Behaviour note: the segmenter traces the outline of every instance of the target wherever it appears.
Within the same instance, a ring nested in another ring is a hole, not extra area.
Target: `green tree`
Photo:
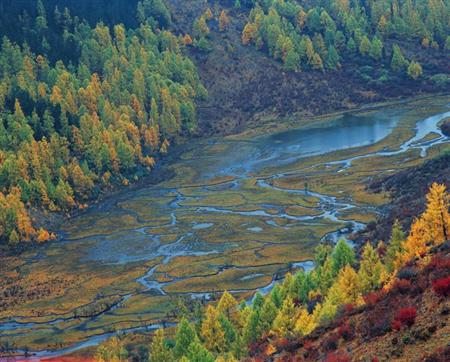
[[[394,44],[392,49],[391,68],[393,71],[398,72],[402,72],[408,66],[408,62],[404,57],[398,45]]]
[[[394,271],[395,266],[395,262],[403,251],[403,245],[406,239],[405,233],[404,233],[398,220],[395,220],[393,226],[389,243],[387,247],[386,252],[384,259],[385,265],[388,272],[391,273]]]
[[[416,80],[422,75],[422,69],[421,65],[417,62],[413,61],[411,61],[407,69],[407,74],[411,79]]]
[[[150,348],[150,355],[149,362],[175,362],[175,359],[171,350],[167,346],[165,342],[164,336],[164,332],[162,329],[158,329],[155,333]]]
[[[189,347],[192,341],[193,341],[197,338],[196,333],[189,323],[186,318],[182,318],[178,325],[178,326],[175,338],[174,355],[177,359],[181,358],[183,356],[187,356]]]
[[[346,265],[352,265],[356,262],[354,251],[347,243],[344,239],[340,239],[337,243],[333,251],[332,256],[332,267],[334,275],[337,275],[340,269],[342,269]]]

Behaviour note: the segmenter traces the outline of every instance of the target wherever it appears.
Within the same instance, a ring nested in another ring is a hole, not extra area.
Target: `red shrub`
[[[284,349],[289,345],[290,341],[286,338],[280,338],[276,340],[275,344],[278,350],[280,350]]]
[[[441,296],[445,297],[450,295],[450,276],[449,276],[435,280],[432,284],[432,287],[435,293]]]
[[[373,357],[371,361],[372,362],[379,362],[379,359],[377,357]]]
[[[353,311],[355,307],[355,305],[351,303],[348,303],[343,306],[343,309],[345,313],[349,313]]]
[[[395,319],[392,323],[392,328],[393,330],[397,330],[397,331],[401,329],[402,325],[402,323],[398,320]]]
[[[393,323],[392,326],[393,329],[399,329],[403,326],[407,326],[409,327],[413,325],[414,324],[417,313],[416,308],[414,307],[404,307],[406,308],[402,308],[398,311]],[[398,327],[400,323],[400,328],[398,328]]]
[[[354,331],[353,330],[349,324],[348,322],[339,327],[338,332],[339,336],[343,338],[345,340],[349,340],[353,338]]]
[[[384,291],[380,290],[379,291],[375,291],[366,295],[363,297],[366,304],[370,306],[374,306],[375,305],[384,297],[385,293]]]
[[[338,345],[338,337],[336,334],[332,334],[328,336],[323,343],[323,347],[325,351],[329,351],[337,349]]]
[[[450,258],[437,255],[435,256],[434,256],[426,267],[427,270],[434,270],[441,271],[450,270]]]
[[[396,281],[394,286],[394,290],[402,294],[407,294],[411,291],[412,287],[411,281],[406,279],[401,279]]]
[[[338,351],[338,352],[331,353],[327,355],[323,361],[324,362],[350,362],[350,356],[345,352]]]

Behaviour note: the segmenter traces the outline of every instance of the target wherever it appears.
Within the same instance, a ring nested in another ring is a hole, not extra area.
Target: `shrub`
[[[330,353],[327,355],[323,361],[326,362],[350,362],[350,357],[347,352],[337,351],[339,352]]]
[[[407,280],[411,280],[416,278],[418,273],[416,269],[414,268],[409,267],[405,267],[401,269],[400,269],[397,274],[397,278],[401,280],[405,279]]]
[[[325,351],[331,351],[337,349],[338,345],[338,337],[336,334],[332,334],[326,338],[323,344],[323,347]]]
[[[431,270],[443,271],[450,270],[450,258],[437,255],[431,259],[431,260],[426,267],[426,270],[430,271]]]
[[[397,330],[397,331],[401,329],[402,327],[402,323],[398,320],[395,319],[392,323],[392,328],[393,330]]]
[[[397,313],[395,318],[392,324],[392,328],[397,330],[401,329],[401,327],[405,326],[409,327],[413,325],[415,321],[416,315],[417,317],[417,312],[415,307],[404,307],[406,308],[401,308]]]
[[[377,336],[381,336],[387,333],[391,328],[391,318],[387,312],[384,308],[375,308],[372,312],[368,312],[365,319],[362,322],[359,327],[359,331],[363,337],[368,338],[372,338]]]
[[[354,310],[355,306],[355,305],[351,303],[348,303],[343,306],[343,309],[346,314],[350,313]]]
[[[370,306],[374,306],[375,305],[381,300],[382,300],[385,294],[385,292],[381,290],[377,291],[375,291],[366,295],[363,297],[366,304]]]
[[[411,281],[406,279],[400,279],[396,281],[394,287],[394,291],[398,292],[402,294],[407,294],[411,291],[412,287]]]
[[[348,322],[339,327],[338,332],[339,336],[343,338],[345,340],[349,340],[353,338],[354,333],[353,329],[349,324]]]
[[[450,276],[449,276],[435,280],[432,284],[432,287],[435,293],[441,296],[445,297],[450,295]]]

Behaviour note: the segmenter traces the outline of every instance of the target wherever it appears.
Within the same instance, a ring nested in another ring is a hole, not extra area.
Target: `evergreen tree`
[[[178,325],[178,326],[175,338],[174,355],[177,359],[181,358],[183,356],[187,356],[189,347],[192,341],[193,341],[197,338],[196,334],[194,330],[190,325],[188,321],[184,318],[182,318]]]

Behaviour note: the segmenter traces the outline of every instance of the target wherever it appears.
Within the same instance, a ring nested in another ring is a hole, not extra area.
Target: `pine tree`
[[[165,342],[163,329],[158,329],[155,333],[150,348],[150,355],[149,362],[176,362],[171,350],[167,346]]]
[[[192,341],[193,341],[197,338],[196,334],[194,330],[190,325],[188,321],[184,318],[182,318],[178,325],[178,327],[175,338],[174,355],[177,359],[181,358],[182,356],[186,356],[188,352],[188,349]]]
[[[416,80],[422,75],[422,68],[420,64],[418,62],[412,61],[409,65],[407,69],[407,74],[411,79]]]
[[[296,334],[300,336],[304,336],[310,334],[316,327],[317,326],[315,322],[313,317],[308,312],[305,308],[302,308],[295,323],[295,326],[294,330]]]
[[[213,362],[216,360],[215,359],[212,353],[207,350],[200,342],[197,337],[189,346],[187,353],[185,357],[187,357],[189,362]]]
[[[285,337],[290,335],[293,333],[295,325],[295,314],[296,314],[294,305],[291,297],[288,296],[284,299],[283,304],[276,317],[273,323],[273,327],[276,332],[281,336]]]
[[[450,215],[449,211],[450,203],[450,197],[446,190],[445,185],[441,184],[433,183],[426,197],[427,201],[427,207],[425,212],[423,213],[422,218],[424,222],[429,230],[429,240],[435,245],[441,244],[450,239]]]
[[[332,266],[334,274],[336,276],[340,269],[347,265],[351,265],[355,263],[355,255],[353,250],[347,243],[344,239],[340,239],[336,245],[333,251],[332,256]]]
[[[219,314],[224,314],[231,322],[233,319],[233,312],[235,312],[237,305],[238,304],[236,300],[231,294],[226,291],[222,294],[222,295],[217,307],[217,310]]]
[[[201,326],[201,336],[204,341],[204,345],[208,350],[216,352],[222,352],[225,345],[225,334],[220,323],[219,318],[219,314],[214,306],[208,305],[206,309],[205,316]]]
[[[224,10],[222,10],[219,17],[219,29],[221,32],[225,31],[228,27],[230,23],[230,19],[226,11]]]
[[[391,69],[396,72],[400,72],[402,71],[407,67],[408,63],[406,59],[404,57],[398,45],[394,44],[392,50],[393,50],[392,54],[391,65]]]
[[[370,56],[373,60],[377,61],[381,60],[382,56],[383,44],[381,40],[378,37],[374,37],[372,40],[370,48]]]
[[[368,56],[370,52],[371,48],[371,44],[369,40],[365,34],[360,41],[359,49],[359,53],[363,56]]]
[[[386,254],[384,260],[385,265],[388,273],[392,273],[394,271],[395,263],[399,256],[403,251],[403,245],[405,241],[406,237],[404,233],[398,220],[395,220],[393,226],[390,240],[386,250]]]
[[[377,252],[370,243],[367,243],[363,249],[362,258],[360,264],[360,268],[358,272],[359,283],[361,287],[362,292],[365,294],[381,286],[381,279],[383,272],[383,266],[380,260],[379,256]]]

